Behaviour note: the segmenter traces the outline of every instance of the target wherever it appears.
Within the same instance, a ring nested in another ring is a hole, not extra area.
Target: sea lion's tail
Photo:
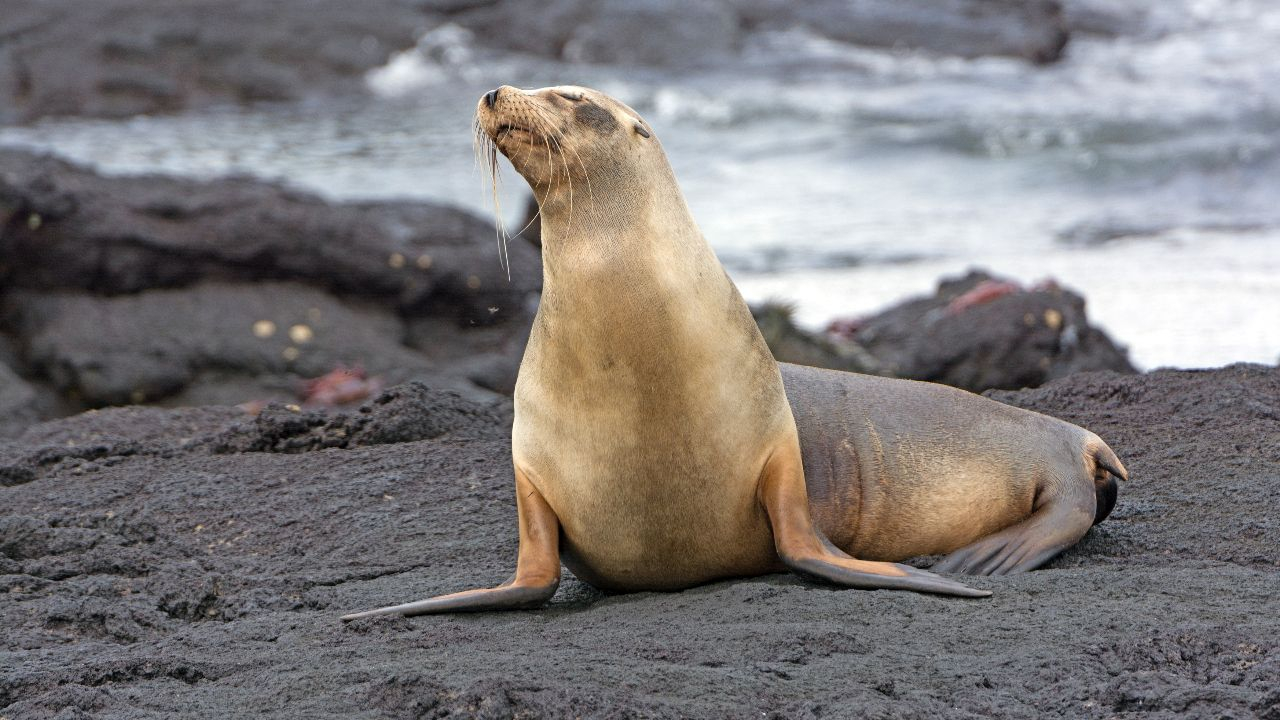
[[[1093,524],[1096,525],[1106,519],[1115,506],[1118,493],[1117,479],[1124,481],[1128,479],[1127,470],[1111,448],[1094,434],[1086,445],[1086,456],[1092,460],[1096,499],[1095,517]]]

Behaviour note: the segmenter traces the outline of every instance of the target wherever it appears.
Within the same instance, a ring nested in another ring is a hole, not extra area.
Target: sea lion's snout
[[[511,100],[512,96],[522,94],[518,89],[509,85],[501,85],[485,93],[481,98],[478,104],[480,110],[487,111],[500,112],[498,107],[499,101],[503,101],[504,104],[508,104]]]

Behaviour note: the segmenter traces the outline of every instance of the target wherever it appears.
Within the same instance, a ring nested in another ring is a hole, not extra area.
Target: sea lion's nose
[[[489,108],[493,108],[495,105],[501,88],[497,88],[485,94],[484,99]]]

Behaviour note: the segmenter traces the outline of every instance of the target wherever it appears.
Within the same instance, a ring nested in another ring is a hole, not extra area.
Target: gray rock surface
[[[785,305],[769,302],[751,307],[753,316],[775,359],[779,361],[801,365],[877,375],[889,375],[887,368],[860,345],[852,340],[840,339],[807,331],[796,325],[792,317],[792,309]]]
[[[1160,717],[1274,717],[1280,710],[1280,620],[1266,610],[1280,591],[1280,526],[1271,510],[1280,498],[1280,369],[1235,365],[1215,371],[1075,375],[1038,390],[995,393],[997,399],[1085,424],[1109,441],[1132,473],[1112,516],[1046,569],[1019,576],[972,580],[996,594],[985,601],[835,589],[783,575],[728,581],[681,592],[604,596],[568,575],[550,607],[536,611],[339,623],[341,612],[503,581],[514,566],[516,538],[509,449],[501,406],[478,405],[416,385],[402,386],[358,412],[325,415],[270,407],[254,419],[229,408],[105,410],[38,425],[15,442],[0,442],[0,650],[0,714],[10,717],[561,717],[1110,717],[1140,711]]]

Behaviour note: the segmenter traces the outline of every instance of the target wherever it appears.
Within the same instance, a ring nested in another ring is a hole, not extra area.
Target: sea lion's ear
[[[650,138],[651,136],[650,132],[645,128],[641,122],[637,120],[634,124],[634,128],[636,132],[640,135],[645,138]]]

